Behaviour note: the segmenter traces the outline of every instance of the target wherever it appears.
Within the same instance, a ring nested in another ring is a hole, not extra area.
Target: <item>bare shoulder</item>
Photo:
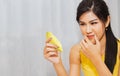
[[[71,51],[72,52],[80,52],[80,45],[78,44],[76,44],[72,46]]]
[[[70,51],[70,63],[72,63],[79,64],[80,62],[80,48],[79,44],[74,44],[76,45],[73,45]]]

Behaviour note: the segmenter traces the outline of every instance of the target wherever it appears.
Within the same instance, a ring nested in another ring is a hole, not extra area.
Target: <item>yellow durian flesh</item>
[[[53,32],[46,32],[46,39],[51,38],[53,39],[50,41],[50,43],[58,46],[57,50],[61,52],[63,51],[62,46],[60,42],[56,37],[56,36],[51,33]]]

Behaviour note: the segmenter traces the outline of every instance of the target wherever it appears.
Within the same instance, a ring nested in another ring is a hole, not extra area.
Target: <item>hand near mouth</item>
[[[101,57],[101,52],[100,54],[101,48],[101,46],[99,41],[96,35],[94,35],[95,41],[97,43],[94,44],[91,42],[87,36],[85,36],[83,40],[80,42],[81,50],[84,54],[86,56],[92,61],[94,61],[95,58],[100,57]]]

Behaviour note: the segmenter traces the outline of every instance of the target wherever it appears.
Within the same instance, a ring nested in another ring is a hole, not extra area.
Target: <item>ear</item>
[[[110,15],[109,17],[108,15],[107,20],[105,24],[106,29],[109,25],[110,21]]]

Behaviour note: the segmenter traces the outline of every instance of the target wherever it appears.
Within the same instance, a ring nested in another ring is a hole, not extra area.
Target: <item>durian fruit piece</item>
[[[58,46],[57,50],[61,52],[63,51],[62,46],[60,42],[56,37],[56,36],[51,33],[53,32],[46,32],[46,39],[51,38],[53,39],[49,42],[52,44],[54,44]]]

